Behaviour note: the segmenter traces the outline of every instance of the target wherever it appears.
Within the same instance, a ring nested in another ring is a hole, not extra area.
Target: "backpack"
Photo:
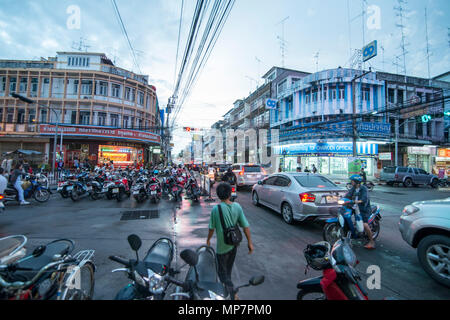
[[[222,209],[220,203],[218,206],[222,228],[224,233],[224,242],[229,245],[234,246],[238,246],[242,240],[242,234],[239,227],[237,222],[235,226],[230,227],[226,227],[223,217]]]

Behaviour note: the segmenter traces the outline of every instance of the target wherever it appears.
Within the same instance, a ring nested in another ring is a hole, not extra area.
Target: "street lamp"
[[[56,124],[54,140],[54,145],[53,149],[54,153],[52,167],[52,173],[54,177],[55,175],[56,154],[56,147],[57,139],[58,127],[59,117],[57,112],[52,108],[38,104],[41,108],[49,109],[55,113],[56,119]],[[20,95],[16,93],[12,93],[11,96],[22,101],[28,104],[33,104],[36,102],[35,101],[24,96]],[[61,143],[62,145],[62,140]]]

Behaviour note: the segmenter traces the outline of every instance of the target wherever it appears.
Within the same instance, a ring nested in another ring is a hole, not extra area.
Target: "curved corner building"
[[[117,67],[102,53],[66,52],[58,52],[56,56],[36,61],[0,60],[0,155],[19,149],[39,151],[41,155],[35,162],[51,164],[56,124],[58,124],[57,159],[62,158],[66,167],[72,167],[75,159],[81,160],[89,159],[92,164],[101,163],[112,160],[118,167],[138,163],[159,161],[158,151],[160,144],[160,120],[155,86],[148,85],[148,76],[139,75]],[[12,97],[13,92],[32,99],[35,103],[29,104]]]

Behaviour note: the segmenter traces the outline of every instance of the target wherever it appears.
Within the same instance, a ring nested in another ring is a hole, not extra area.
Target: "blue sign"
[[[377,55],[377,42],[376,40],[372,42],[364,47],[363,47],[362,51],[363,59],[364,62],[369,60]]]
[[[282,155],[298,155],[321,156],[348,156],[353,154],[353,146],[352,142],[330,142],[326,143],[301,143],[292,145],[275,147],[275,154]],[[357,155],[378,155],[378,144],[357,142]]]
[[[266,102],[265,104],[267,109],[276,109],[277,105],[277,101],[278,102],[276,99],[272,99],[268,98],[267,100],[266,98]]]
[[[391,127],[390,123],[378,122],[362,122],[357,124],[357,130],[361,135],[374,137],[377,136],[383,136],[390,137]]]

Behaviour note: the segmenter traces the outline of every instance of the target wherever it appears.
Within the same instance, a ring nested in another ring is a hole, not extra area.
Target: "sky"
[[[190,134],[183,132],[182,127],[207,128],[217,121],[233,106],[233,102],[246,96],[256,88],[257,82],[263,84],[261,77],[273,66],[282,66],[282,61],[279,38],[283,35],[281,21],[287,18],[284,23],[285,55],[285,67],[309,72],[348,66],[352,51],[374,40],[378,40],[378,56],[372,59],[365,67],[371,66],[375,71],[382,70],[395,73],[400,69],[393,64],[400,54],[401,32],[397,25],[400,21],[394,10],[399,0],[237,0],[210,57],[177,119],[178,128],[174,132],[174,155],[182,150],[191,139]],[[174,90],[177,44],[182,0],[115,0],[137,57],[138,67],[134,64],[128,44],[122,33],[111,0],[0,0],[0,59],[39,59],[43,57],[55,56],[57,51],[76,51],[81,38],[89,51],[105,53],[119,67],[149,76],[149,82],[156,86],[160,107],[164,107]],[[410,0],[403,5],[405,11],[404,30],[407,47],[406,66],[408,76],[428,77],[426,45],[425,7],[428,15],[428,38],[430,53],[430,73],[432,77],[450,71],[450,0]],[[195,0],[185,0],[182,23],[178,65],[184,50],[196,2]],[[79,8],[79,25],[73,23],[73,6]],[[362,6],[366,9],[363,32]],[[372,8],[379,8],[378,16]]]

